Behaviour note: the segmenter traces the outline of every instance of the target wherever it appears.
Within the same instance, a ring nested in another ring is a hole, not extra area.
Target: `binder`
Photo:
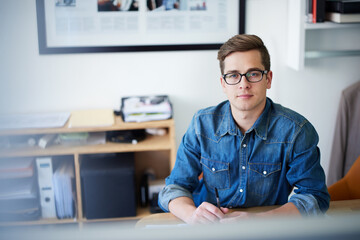
[[[56,213],[54,195],[53,180],[52,182],[53,174],[52,159],[49,157],[42,157],[36,159],[36,162],[38,174],[38,181],[40,196],[40,203],[42,215],[43,218],[54,218],[56,217]]]

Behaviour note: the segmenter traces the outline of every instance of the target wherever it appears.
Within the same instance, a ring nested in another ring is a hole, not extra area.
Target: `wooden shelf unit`
[[[116,116],[115,119],[115,124],[111,126],[101,127],[68,128],[68,124],[61,128],[32,129],[14,130],[6,130],[0,131],[0,137],[13,136],[39,135],[84,132],[100,132],[154,128],[161,128],[167,130],[167,134],[163,136],[147,135],[146,139],[138,142],[137,144],[125,143],[116,143],[106,142],[105,144],[91,145],[68,146],[60,145],[53,145],[43,149],[38,146],[9,149],[0,149],[0,159],[8,161],[23,157],[58,156],[73,156],[75,175],[77,211],[75,219],[42,219],[34,221],[10,222],[1,222],[0,225],[23,225],[46,224],[77,223],[101,221],[135,220],[150,214],[149,208],[137,208],[137,216],[133,217],[87,220],[83,213],[82,207],[81,184],[80,168],[81,168],[82,155],[106,153],[135,152],[135,175],[139,175],[147,167],[152,167],[152,160],[156,159],[156,153],[159,152],[166,156],[154,161],[154,167],[157,177],[164,178],[169,174],[175,163],[176,154],[175,143],[175,127],[173,119],[167,120],[155,121],[136,123],[126,123],[122,121],[121,117]],[[155,154],[155,158],[149,157],[150,163],[143,155],[147,157],[153,153]],[[140,180],[140,175],[135,177]]]

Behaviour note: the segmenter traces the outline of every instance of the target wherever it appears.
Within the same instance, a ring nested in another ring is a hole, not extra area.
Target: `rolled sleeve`
[[[158,203],[162,210],[166,211],[164,212],[169,212],[168,205],[170,201],[176,198],[181,197],[188,197],[192,199],[192,195],[189,191],[182,187],[178,185],[172,184],[165,186],[160,193]]]
[[[300,212],[302,216],[314,216],[323,214],[316,199],[313,195],[309,194],[295,194],[297,195],[293,195],[290,199],[289,202],[292,202],[297,208]]]
[[[287,179],[291,185],[296,187],[295,192],[296,194],[291,197],[289,201],[294,203],[301,213],[303,215],[318,215],[326,212],[329,207],[330,196],[329,196],[325,182],[325,174],[320,164],[320,151],[317,146],[318,140],[318,136],[315,130],[311,124],[307,121],[303,126],[294,143],[292,159],[289,164],[289,170],[287,174]]]
[[[194,124],[194,118],[183,138],[178,150],[175,165],[169,177],[166,178],[166,185],[160,193],[158,203],[161,208],[165,211],[169,211],[168,206],[169,202],[174,199],[180,197],[184,196],[193,199],[192,194],[199,184],[199,180],[198,177],[202,171],[201,166],[199,159],[199,144],[195,133]]]

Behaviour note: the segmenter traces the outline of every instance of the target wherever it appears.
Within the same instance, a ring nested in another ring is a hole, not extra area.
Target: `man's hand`
[[[228,214],[226,214],[226,216],[219,221],[222,223],[229,223],[237,221],[243,219],[247,219],[253,217],[262,217],[283,216],[301,216],[300,212],[299,211],[293,203],[289,202],[285,204],[272,210],[263,212],[255,213],[248,212],[242,211],[235,211]]]
[[[207,202],[203,202],[193,213],[189,219],[185,221],[190,224],[203,224],[219,222],[220,220],[224,218],[226,213],[228,213],[229,209],[227,208],[221,208],[221,210],[217,207],[212,204]]]
[[[226,216],[219,221],[222,223],[230,223],[235,222],[242,219],[248,219],[248,218],[256,216],[256,214],[242,211],[236,211],[229,213],[225,215]]]
[[[189,224],[201,224],[218,222],[225,217],[225,214],[229,213],[229,208],[221,208],[221,210],[214,205],[207,202],[203,202],[197,209],[194,204],[191,198],[185,197],[180,197],[170,201],[169,205],[169,209],[171,213],[185,222]]]

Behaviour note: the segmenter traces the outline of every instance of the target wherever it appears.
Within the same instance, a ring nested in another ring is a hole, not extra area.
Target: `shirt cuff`
[[[316,199],[313,195],[309,194],[296,194],[292,196],[291,197],[289,201],[290,202],[292,202],[297,208],[300,212],[302,216],[313,216],[322,215],[323,213],[320,208]]]
[[[168,205],[170,201],[176,198],[181,197],[188,197],[191,199],[193,199],[192,194],[186,189],[178,185],[172,184],[168,184],[170,185],[165,186],[160,193],[159,196],[158,205],[159,203],[160,208],[166,212],[169,212]]]

